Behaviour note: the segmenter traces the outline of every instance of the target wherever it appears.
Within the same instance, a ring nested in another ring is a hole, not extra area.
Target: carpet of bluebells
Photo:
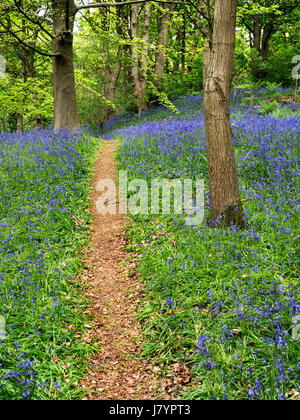
[[[232,109],[231,118],[240,187],[245,211],[250,226],[248,230],[238,230],[234,227],[211,229],[205,224],[192,227],[186,225],[184,216],[135,216],[128,233],[140,251],[139,271],[149,292],[139,316],[147,339],[144,349],[145,357],[157,357],[170,366],[174,363],[184,363],[191,369],[192,383],[180,394],[183,399],[278,399],[297,398],[300,381],[300,343],[293,320],[300,312],[299,263],[299,117],[299,105],[294,103],[263,107],[272,93],[262,89],[255,92],[255,108],[249,109],[250,96],[248,90],[235,90],[232,95]],[[128,170],[132,178],[204,178],[207,186],[207,164],[206,160],[202,96],[181,97],[176,103],[179,113],[175,114],[164,109],[151,110],[140,118],[128,115],[115,118],[107,123],[103,134],[104,138],[118,138],[123,139],[118,155],[120,168]],[[288,93],[280,88],[271,95],[283,95]]]
[[[81,261],[78,251],[86,242],[90,215],[88,209],[89,183],[93,158],[99,142],[85,133],[75,134],[65,130],[55,135],[50,129],[11,134],[0,134],[0,294],[0,312],[2,329],[0,339],[0,399],[47,399],[74,398],[78,393],[76,382],[81,376],[81,370],[88,350],[75,336],[74,331],[80,334],[84,320],[82,313],[85,304],[80,296],[80,285],[75,282],[75,276],[79,273]]]

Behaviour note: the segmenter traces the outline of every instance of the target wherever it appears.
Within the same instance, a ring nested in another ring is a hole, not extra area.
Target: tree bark
[[[53,60],[54,97],[54,129],[57,130],[68,127],[72,129],[76,129],[80,127],[79,115],[78,113],[75,88],[75,80],[73,60],[73,34],[74,20],[77,10],[73,0],[58,1],[52,0],[53,20],[53,30],[54,38],[52,42],[52,50],[54,55]]]
[[[143,41],[141,59],[141,73],[140,77],[141,89],[141,94],[142,98],[144,98],[143,102],[142,111],[147,110],[147,106],[145,98],[146,98],[147,80],[147,73],[148,63],[147,63],[149,52],[150,29],[151,15],[151,4],[148,2],[145,6],[144,16],[143,35],[142,39]]]
[[[158,49],[156,54],[155,65],[156,86],[159,90],[164,70],[165,62],[165,54],[167,45],[169,25],[170,25],[170,20],[172,16],[173,11],[175,10],[176,6],[175,4],[167,4],[163,6],[165,10],[161,18],[161,22],[159,26],[158,33]]]
[[[267,61],[269,52],[269,42],[274,28],[273,24],[268,24],[262,27],[260,25],[259,20],[259,16],[255,16],[254,18],[253,35],[253,46],[260,56],[264,61]]]
[[[18,132],[22,132],[23,130],[23,115],[19,114],[17,116],[17,130]]]
[[[115,97],[117,85],[121,71],[121,59],[119,56],[121,53],[122,48],[123,47],[119,46],[117,56],[117,58],[113,71],[109,70],[109,77],[107,82],[107,86],[105,94],[106,99],[111,102],[113,103],[115,99]],[[103,118],[103,121],[100,122],[102,125],[104,121],[105,121],[111,118],[115,115],[115,111],[113,107],[109,106]]]
[[[145,7],[143,26],[143,31],[141,53],[139,55],[139,46],[137,45],[138,39],[138,7],[136,3],[131,6],[131,30],[132,46],[131,50],[132,58],[132,69],[133,91],[138,114],[140,114],[147,109],[146,96],[145,98],[147,83],[147,60],[149,44],[149,34],[151,15],[151,5],[147,3]],[[138,70],[140,66],[141,71]]]
[[[139,115],[141,112],[141,106],[140,102],[141,98],[140,96],[141,92],[141,88],[139,74],[139,60],[138,47],[136,43],[138,38],[138,7],[136,3],[131,6],[131,28],[132,48],[131,46],[132,64],[131,70],[133,85],[133,92],[137,108]]]
[[[257,52],[260,54],[261,50],[261,30],[259,22],[259,16],[257,15],[254,16],[253,27],[253,45]]]
[[[233,62],[235,47],[235,35],[237,4],[237,0],[216,0],[215,4],[213,38],[212,51],[204,93],[204,110],[209,177],[210,211],[209,223],[213,226],[223,225],[228,226],[232,224],[242,227],[246,226],[244,219],[238,184],[230,122],[230,110],[229,106],[230,90],[232,80]]]
[[[212,50],[212,38],[213,34],[209,31],[208,24],[205,25],[204,34],[203,57],[203,87],[205,87],[207,81],[209,68],[211,60]]]
[[[37,78],[36,77],[35,58],[35,54],[34,50],[30,50],[27,55],[28,67],[28,76],[33,79]],[[34,97],[33,98],[36,110],[35,121],[37,130],[42,128],[42,121],[41,116],[38,111],[38,98],[37,93],[34,93]],[[34,44],[31,45],[35,46]]]
[[[198,3],[197,21],[200,17],[201,14],[205,18],[205,22],[202,28],[203,40],[203,90],[207,80],[209,67],[210,65],[212,52],[213,34],[213,6],[214,0],[199,0]]]
[[[271,37],[274,27],[273,23],[267,22],[262,23],[259,15],[254,15],[253,20],[253,27],[252,31],[253,41],[253,45],[254,49],[258,52],[259,56],[266,62],[268,58],[269,48],[269,41]],[[254,76],[261,77],[265,77],[266,73],[259,70],[256,72],[254,72]],[[258,3],[258,0],[255,0],[255,3]]]
[[[26,83],[27,79],[27,70],[26,59],[27,61],[26,54],[26,50],[24,46],[20,46],[18,50],[19,52],[19,57],[21,58],[22,64],[22,78],[24,83]],[[22,114],[18,114],[17,117],[17,131],[19,132],[23,131],[24,118]],[[23,23],[23,32],[24,30],[24,21]]]
[[[263,30],[262,41],[261,52],[261,56],[265,62],[266,61],[267,61],[269,53],[269,43],[273,30],[274,27],[273,24],[268,24],[270,25],[266,25]]]
[[[184,74],[185,70],[186,48],[186,18],[184,14],[183,19],[183,24],[181,32],[180,30],[181,40],[181,73]]]

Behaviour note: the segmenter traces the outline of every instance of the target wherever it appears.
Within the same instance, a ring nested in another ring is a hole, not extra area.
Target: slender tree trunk
[[[115,64],[114,69],[110,76],[110,79],[107,90],[107,96],[106,96],[109,101],[114,101],[115,97],[115,93],[117,85],[117,84],[121,70],[121,63],[119,58]]]
[[[147,70],[148,66],[147,64],[149,52],[150,29],[151,15],[151,4],[147,3],[145,6],[144,16],[143,35],[142,39],[143,41],[141,59],[141,73],[140,77],[141,93],[141,97],[143,98],[142,107],[141,111],[146,111],[147,109],[146,97],[147,81]]]
[[[193,67],[199,51],[199,39],[201,35],[202,27],[202,22],[200,23],[201,14],[200,11],[202,5],[203,7],[203,0],[198,0],[197,6],[196,19],[196,27],[194,39],[192,48],[189,57],[188,72],[191,76],[193,72]]]
[[[266,62],[268,58],[269,52],[269,42],[274,28],[273,24],[266,24],[265,26],[261,26],[260,20],[258,15],[254,15],[253,32],[252,34],[253,38],[253,48],[257,51],[258,55],[262,58],[262,60]],[[255,65],[252,72],[254,77],[260,79],[264,78],[267,74],[267,71],[259,65]]]
[[[203,54],[203,86],[204,88],[207,81],[209,68],[211,60],[212,50],[212,34],[209,33],[208,25],[206,25],[207,29],[206,28],[204,37]]]
[[[53,58],[54,99],[54,129],[56,130],[68,127],[74,129],[80,128],[80,124],[77,106],[75,87],[75,80],[73,60],[73,32],[74,20],[76,12],[76,8],[73,0],[66,0],[60,1],[52,0],[53,20],[53,30],[54,38],[52,42]]]
[[[253,19],[253,30],[252,34],[253,38],[253,46],[252,46],[257,52],[258,56],[262,57],[261,56],[261,29],[259,21],[259,16],[255,15]],[[262,71],[260,64],[259,66],[255,61],[255,65],[253,65],[252,73],[254,77],[254,78],[259,79],[264,77],[266,72]]]
[[[169,27],[172,14],[176,7],[176,5],[172,4],[164,5],[165,12],[162,16],[160,26],[159,24],[158,43],[158,48],[155,61],[155,67],[156,85],[159,90],[164,70],[165,62],[165,55],[167,44]]]
[[[23,45],[16,45],[15,47],[18,55],[22,62],[22,79],[25,84],[29,78],[36,79],[35,58],[35,53],[34,49],[36,45],[36,39],[30,43],[33,49],[27,48]],[[24,117],[21,115],[17,115],[17,130],[22,132],[24,121]],[[25,37],[29,37],[28,28],[28,23],[25,18],[22,21],[22,32]],[[36,118],[36,127],[41,129],[41,117],[37,113]],[[34,93],[33,98],[34,103],[38,113],[38,99],[36,93]],[[23,3],[20,1],[20,7],[24,7]]]
[[[17,131],[20,132],[23,130],[23,115],[19,114],[17,116]]]
[[[147,83],[147,62],[150,32],[149,34],[151,15],[151,6],[148,2],[145,7],[143,26],[143,34],[142,38],[141,55],[139,52],[139,46],[137,45],[138,37],[138,7],[136,3],[131,6],[131,30],[132,46],[131,50],[132,56],[132,69],[133,91],[136,103],[138,114],[140,114],[147,109],[146,96],[145,98]]]
[[[105,86],[104,90],[106,99],[112,103],[104,107],[104,112],[102,108],[100,115],[100,125],[102,126],[105,121],[113,117],[116,112],[113,104],[115,100],[117,86],[121,71],[122,63],[122,55],[125,48],[124,46],[120,45],[118,47],[116,58],[114,65],[112,67],[110,60],[110,47],[108,42],[105,42],[104,49],[106,56],[105,63],[106,61],[105,72]],[[124,15],[124,10],[122,7],[118,7],[116,12],[117,24],[117,32],[120,37],[124,39],[125,35],[124,30],[126,23]],[[109,34],[110,32],[110,15],[106,9],[100,9],[101,21],[101,29]]]
[[[233,62],[235,47],[235,35],[237,4],[237,0],[216,0],[215,5],[213,39],[212,53],[204,93],[205,123],[209,179],[210,207],[210,223],[214,226],[220,224],[228,226],[233,224],[244,228],[246,224],[243,218],[243,212],[238,185],[230,123],[229,105],[230,89],[232,80]]]
[[[28,76],[33,79],[36,79],[35,57],[35,56],[35,52],[32,50],[28,52],[28,59],[27,57],[29,69],[28,70]],[[38,97],[36,91],[33,98],[36,111],[35,120],[37,130],[42,128],[42,121],[41,116],[38,111]],[[35,43],[33,43],[32,46],[35,47]]]
[[[138,7],[136,3],[131,6],[131,31],[132,45],[131,49],[132,61],[132,66],[131,70],[133,85],[133,92],[138,112],[140,114],[142,110],[141,97],[141,87],[139,75],[139,58],[138,47],[136,43],[138,39]]]
[[[260,15],[254,15],[253,20],[253,46],[265,62],[268,58],[269,48],[269,43],[274,27],[274,23],[268,23],[262,24],[260,20]],[[254,1],[257,3],[257,0]]]
[[[171,4],[163,4],[164,11],[161,16],[158,20],[158,33],[157,50],[155,58],[154,74],[155,74],[154,84],[156,91],[150,94],[150,102],[153,104],[159,104],[159,93],[161,89],[161,84],[165,66],[165,55],[167,46],[168,36],[168,32],[172,15],[177,5]],[[180,63],[180,56],[176,67],[179,71]]]
[[[22,46],[21,48],[20,55],[22,58],[22,78],[24,83],[26,83],[27,79],[27,75],[26,56],[26,51],[25,47]],[[17,131],[19,132],[23,131],[24,118],[22,114],[18,114],[17,117]]]
[[[252,33],[253,39],[253,43],[252,47],[256,50],[259,56],[266,62],[268,58],[269,50],[269,42],[271,35],[273,31],[273,23],[269,24],[263,24],[259,15],[254,15],[253,20],[253,28]],[[255,65],[252,72],[254,77],[258,79],[261,79],[265,77],[268,72],[259,65]],[[258,0],[256,0],[253,2],[258,3]]]
[[[186,21],[185,14],[183,20],[183,25],[181,33],[181,71],[183,75],[185,71],[185,65],[186,47]]]
[[[253,45],[256,50],[260,55],[261,52],[261,30],[259,22],[259,16],[257,15],[254,16],[253,29]]]
[[[274,27],[273,24],[269,24],[271,25],[266,25],[263,30],[262,43],[261,52],[261,56],[265,62],[266,61],[267,61],[269,53],[269,43],[273,30]]]
[[[130,70],[130,68],[129,64],[126,58],[125,59],[123,64],[122,75],[122,90],[123,94],[126,94],[128,85],[128,80],[130,80],[131,76],[129,68]]]
[[[114,67],[113,71],[110,72],[109,77],[107,88],[105,94],[107,100],[113,103],[115,99],[116,90],[121,70],[121,59],[119,56],[121,53],[122,48],[121,45],[118,49],[117,60]],[[104,121],[105,121],[111,118],[115,115],[115,111],[113,107],[109,106],[104,116]]]
[[[206,83],[208,75],[208,72],[211,60],[212,53],[213,33],[213,6],[214,0],[198,0],[198,9],[202,14],[203,17],[205,17],[205,22],[202,27],[203,39],[203,90]],[[198,11],[197,16],[197,20],[199,20],[201,14]]]
[[[22,62],[22,76],[24,85],[27,81],[27,65],[28,61],[27,56],[27,52],[25,46],[21,45],[22,46],[16,47],[16,48],[19,53],[19,56]],[[24,117],[23,115],[19,114],[17,116],[17,131],[23,131]],[[22,30],[25,35],[26,35],[26,22],[23,18],[22,23]],[[22,3],[21,2],[21,7],[23,7]]]

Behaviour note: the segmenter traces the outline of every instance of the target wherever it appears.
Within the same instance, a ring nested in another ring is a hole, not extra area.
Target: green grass
[[[285,109],[284,114],[265,116],[253,115],[236,102],[232,116],[235,148],[242,197],[249,226],[249,230],[239,231],[233,227],[226,229],[211,229],[205,224],[193,227],[186,226],[184,216],[134,216],[126,234],[140,256],[138,270],[147,293],[137,316],[142,325],[146,340],[142,355],[164,365],[163,373],[174,372],[173,366],[177,363],[184,363],[191,371],[191,383],[174,396],[186,399],[257,399],[270,400],[292,398],[300,382],[300,341],[292,338],[292,317],[300,313],[299,276],[299,219],[298,215],[299,159],[299,122],[293,109]],[[118,155],[120,169],[127,169],[129,177],[150,179],[159,176],[204,178],[207,186],[207,163],[204,157],[204,136],[202,115],[186,112],[191,118],[174,118],[168,123],[148,122],[110,132],[112,137],[121,135],[123,139]]]
[[[88,304],[84,293],[86,286],[81,278],[83,253],[89,242],[89,232],[91,221],[91,213],[89,207],[90,182],[93,166],[100,146],[99,139],[93,138],[84,133],[76,135],[62,131],[59,135],[46,131],[2,136],[0,146],[0,177],[2,181],[0,196],[0,250],[1,254],[0,271],[0,313],[6,321],[6,336],[0,344],[0,400],[40,399],[44,400],[79,399],[85,394],[79,384],[84,374],[88,356],[94,348],[84,341],[86,318],[84,312]]]

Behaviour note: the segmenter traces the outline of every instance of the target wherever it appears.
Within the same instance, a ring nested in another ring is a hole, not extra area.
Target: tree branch
[[[146,3],[150,1],[158,3],[173,4],[185,5],[184,1],[170,0],[130,0],[128,1],[122,2],[102,3],[97,3],[78,6],[76,6],[77,12],[84,9],[96,8],[109,7],[116,7],[129,5],[136,4],[141,4]]]
[[[17,36],[15,32],[6,27],[5,26],[1,21],[0,24],[4,29],[5,29],[7,33],[11,34],[19,43],[30,49],[43,56],[53,58],[51,57],[60,56],[62,55],[60,54],[47,53],[39,50],[29,44],[25,43],[22,39]]]
[[[27,19],[32,23],[38,26],[52,39],[54,38],[52,34],[46,29],[44,27],[39,21],[40,20],[35,21],[37,20],[31,19],[33,18],[26,13],[28,12],[26,12],[17,4],[16,0],[14,0],[14,7]]]

